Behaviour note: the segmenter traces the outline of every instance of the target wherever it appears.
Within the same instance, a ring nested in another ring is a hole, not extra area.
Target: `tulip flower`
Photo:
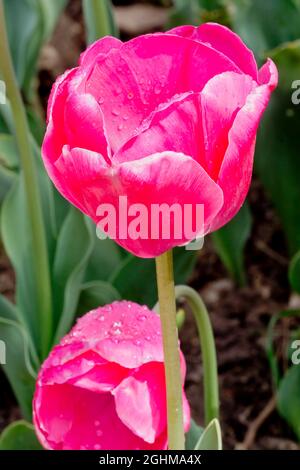
[[[141,36],[124,43],[114,37],[105,37],[92,44],[81,56],[79,66],[59,77],[53,87],[48,107],[48,125],[42,151],[45,167],[61,194],[98,224],[102,220],[98,210],[99,206],[108,204],[114,208],[118,217],[120,211],[119,198],[126,195],[128,206],[142,205],[147,211],[147,225],[140,238],[122,234],[120,218],[116,218],[116,230],[106,225],[101,228],[131,253],[143,257],[155,257],[178,245],[189,242],[193,237],[183,232],[175,237],[175,222],[171,221],[170,237],[163,237],[160,229],[154,237],[149,228],[151,224],[151,208],[155,205],[204,207],[203,223],[195,228],[202,236],[226,224],[237,213],[245,199],[251,179],[256,133],[261,116],[277,83],[277,69],[270,59],[258,70],[253,54],[235,33],[220,25],[209,23],[199,27],[183,26],[166,32]]]
[[[52,351],[42,366],[38,377],[33,405],[35,427],[39,440],[46,449],[124,450],[139,449],[146,450],[167,448],[167,420],[165,382],[162,340],[159,316],[148,308],[131,302],[120,301],[92,311],[80,318],[75,326]],[[183,392],[185,430],[189,427],[190,417],[189,406]],[[181,352],[181,372],[183,383],[185,374],[185,361]]]

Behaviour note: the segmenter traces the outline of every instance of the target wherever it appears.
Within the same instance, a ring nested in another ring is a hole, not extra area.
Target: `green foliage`
[[[191,425],[189,430],[185,437],[185,449],[188,450],[194,450],[204,430],[203,428],[196,424],[194,420],[192,418],[191,423]]]
[[[292,104],[292,82],[300,77],[300,40],[293,43],[289,43],[269,53],[278,67],[280,80],[279,85],[273,96],[263,119],[257,141],[256,160],[256,168],[263,183],[271,197],[284,226],[286,236],[288,240],[291,253],[295,253],[300,247],[300,187],[299,183],[300,167],[300,143],[298,138],[300,122],[300,106]]]
[[[20,86],[28,97],[31,91],[32,80],[36,72],[37,62],[41,48],[45,41],[49,38],[59,16],[66,4],[68,0],[57,0],[53,1],[45,0],[4,0],[5,5],[6,21],[11,52],[17,78]]]
[[[116,288],[123,298],[147,305],[152,308],[157,299],[155,264],[154,259],[142,259],[129,255],[119,267],[112,275],[110,281]],[[187,250],[183,247],[174,249],[174,269],[175,283],[180,284],[184,283],[192,272],[196,261],[196,252]]]
[[[277,395],[277,404],[278,410],[282,417],[287,421],[294,431],[299,441],[300,441],[300,396],[299,392],[300,388],[300,369],[299,365],[294,365],[288,369],[288,370],[280,383]]]
[[[300,251],[298,251],[292,259],[290,264],[289,273],[289,277],[290,283],[294,291],[296,291],[299,295],[300,293]]]
[[[195,447],[195,450],[222,450],[222,441],[220,424],[217,419],[213,419],[209,424],[204,430],[199,439]]]
[[[42,450],[42,446],[38,441],[35,433],[33,425],[25,421],[21,420],[13,423],[6,427],[0,436],[0,450]]]
[[[225,226],[213,234],[212,235],[215,247],[221,259],[234,280],[240,285],[244,285],[246,281],[244,266],[244,251],[245,245],[250,236],[252,222],[249,208],[246,202],[237,215]]]

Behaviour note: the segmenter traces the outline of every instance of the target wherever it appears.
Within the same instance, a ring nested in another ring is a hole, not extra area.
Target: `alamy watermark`
[[[293,349],[294,350],[291,357],[291,362],[295,365],[300,365],[300,340],[294,340],[291,345],[291,349]]]
[[[98,219],[97,228],[97,234],[100,239],[104,239],[108,238],[122,240],[173,240],[178,241],[178,244],[185,244],[192,240],[197,240],[187,245],[187,249],[192,250],[200,249],[203,245],[204,223],[204,204],[192,204],[188,203],[184,204],[175,203],[171,204],[163,203],[154,203],[147,205],[140,203],[129,204],[127,196],[119,196],[117,204],[104,203],[98,206],[96,214]]]

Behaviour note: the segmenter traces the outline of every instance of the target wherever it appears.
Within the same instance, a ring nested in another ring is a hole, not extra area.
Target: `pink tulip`
[[[122,301],[92,311],[80,318],[75,326],[52,351],[42,366],[38,377],[33,405],[35,430],[42,445],[47,449],[61,450],[65,449],[146,450],[167,448],[167,426],[165,384],[162,341],[159,316],[147,308],[134,303]],[[183,392],[185,431],[189,428],[190,417],[189,406]],[[181,353],[182,381],[185,376],[185,360]]]
[[[106,37],[94,43],[82,54],[79,67],[68,71],[55,82],[49,102],[47,131],[43,145],[43,158],[48,172],[58,190],[73,204],[98,223],[97,207],[101,204],[110,204],[119,212],[119,196],[127,196],[129,204],[142,204],[149,210],[155,204],[204,206],[204,234],[213,231],[224,225],[237,213],[245,199],[251,180],[256,133],[261,116],[277,83],[277,68],[270,59],[259,71],[253,54],[235,33],[217,24],[207,23],[199,27],[183,26],[167,32],[141,36],[125,43],[111,37]],[[125,238],[107,228],[108,234],[129,251],[141,257],[156,256],[175,246],[191,241],[184,233],[180,239],[171,236],[167,239],[160,236],[156,239],[150,236],[138,239]]]

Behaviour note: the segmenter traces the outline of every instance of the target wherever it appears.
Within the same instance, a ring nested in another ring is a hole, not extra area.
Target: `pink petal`
[[[91,312],[78,320],[77,324],[70,334],[76,334],[76,339],[95,351],[105,360],[118,364],[126,368],[135,368],[152,361],[163,362],[163,356],[160,323],[159,317],[153,312],[148,309],[132,302],[122,301],[103,307]]]
[[[111,163],[107,155],[107,142],[104,134],[102,113],[99,105],[93,96],[75,91],[77,92],[71,92],[66,100],[64,109],[65,123],[65,131],[66,141],[71,148],[76,148],[76,147],[100,153],[104,156],[108,163]]]
[[[104,156],[94,152],[83,149],[75,148],[71,149],[67,146],[65,146],[60,157],[53,165],[49,165],[47,169],[55,186],[69,202],[91,217],[95,213],[100,202],[98,198],[98,193],[102,194],[105,187],[106,182],[110,182],[109,167]]]
[[[123,380],[117,388],[111,393],[115,396],[116,411],[122,422],[135,434],[150,444],[154,443],[156,439],[167,428],[166,403],[164,369],[163,364],[150,364],[152,363],[143,366],[132,375]]]
[[[135,239],[128,237],[124,239],[117,238],[118,243],[129,251],[141,257],[154,257],[175,246],[191,241],[185,236],[184,227],[179,227],[171,220],[170,226],[171,230],[169,236],[164,236],[161,225],[156,238],[151,234],[151,227],[156,228],[155,220],[151,221],[151,211],[154,205],[166,204],[170,207],[177,203],[184,213],[184,205],[190,205],[193,210],[193,217],[195,222],[195,214],[197,206],[202,204],[204,208],[204,226],[197,226],[199,236],[212,221],[222,206],[223,202],[222,191],[199,164],[194,159],[183,154],[170,152],[164,152],[159,154],[155,154],[140,160],[121,164],[118,170],[118,178],[120,182],[120,188],[126,188],[125,194],[128,198],[128,206],[142,203],[147,209],[149,225],[148,230],[148,239],[141,238]],[[181,229],[181,238],[176,233],[176,227]]]
[[[243,75],[232,72],[226,72],[212,78],[206,85],[201,93],[201,98],[205,147],[205,160],[202,164],[210,176],[216,181],[221,167],[224,156],[228,146],[228,138],[230,129],[238,111],[243,107],[249,94],[258,85],[247,75]]]
[[[90,45],[80,56],[79,66],[88,67],[92,65],[97,58],[102,57],[108,54],[112,49],[116,49],[120,48],[123,43],[119,39],[109,36],[101,38]]]
[[[251,181],[256,134],[260,119],[269,101],[270,95],[277,82],[277,76],[276,67],[271,60],[268,62],[269,74],[265,67],[261,73],[265,77],[269,76],[269,82],[254,89],[249,95],[245,104],[237,114],[234,121],[228,137],[229,144],[222,164],[217,182],[224,192],[224,206],[214,221],[210,230],[215,230],[225,224],[238,212],[244,201]]]
[[[104,116],[105,127],[113,153],[132,136],[136,128],[140,126],[143,120],[160,104],[167,101],[177,93],[183,93],[189,91],[200,91],[208,80],[217,74],[226,71],[239,71],[238,67],[228,58],[209,46],[182,37],[165,34],[156,34],[138,37],[124,44],[118,49],[114,49],[106,56],[98,59],[87,80],[86,91],[94,95],[101,106]]]
[[[166,150],[173,152],[183,153],[192,157],[203,165],[204,155],[204,144],[202,124],[201,97],[200,93],[186,93],[175,96],[168,104],[160,107],[144,122],[138,131],[137,135],[124,144],[114,157],[114,161],[125,162],[141,159],[150,155],[163,152]]]
[[[45,442],[48,448],[59,450],[119,450],[138,449],[136,450],[158,449],[156,441],[151,446],[131,432],[120,420],[116,413],[114,398],[108,393],[96,393],[69,385],[58,385],[54,386],[46,386],[36,391],[34,409],[34,420],[39,432],[38,436],[44,446]]]
[[[226,27],[216,23],[205,23],[198,27],[190,26],[179,26],[167,32],[195,40],[204,43],[208,44],[213,48],[217,50],[229,58],[239,67],[240,71],[249,75],[255,80],[257,81],[257,75],[258,73],[257,66],[253,52],[248,48],[238,35]]]

